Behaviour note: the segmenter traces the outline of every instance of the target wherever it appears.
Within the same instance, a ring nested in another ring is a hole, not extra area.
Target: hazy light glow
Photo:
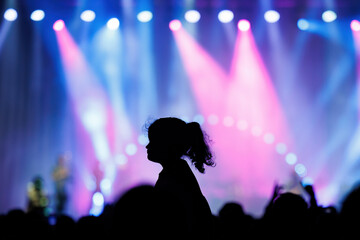
[[[298,20],[297,25],[300,30],[308,30],[310,26],[309,22],[308,21],[308,20],[302,18]]]
[[[228,10],[223,10],[218,13],[218,18],[220,22],[224,23],[228,23],[232,21],[234,17],[234,15],[232,11]]]
[[[223,123],[225,127],[232,127],[234,124],[234,120],[231,116],[227,116],[223,119]]]
[[[295,172],[301,177],[305,177],[307,173],[307,169],[306,168],[303,164],[299,163],[295,165]]]
[[[94,11],[90,10],[86,10],[82,12],[80,16],[81,19],[86,22],[91,22],[95,19],[96,15]]]
[[[334,11],[328,10],[324,12],[323,11],[322,18],[324,22],[332,22],[336,20],[337,19],[337,15]]]
[[[354,31],[360,31],[360,22],[357,20],[352,20],[350,24],[351,29]]]
[[[16,10],[12,8],[10,8],[6,10],[4,14],[4,18],[8,21],[15,21],[17,18],[18,14]]]
[[[274,23],[278,21],[279,21],[280,17],[280,15],[277,11],[273,10],[269,10],[265,12],[264,17],[265,20],[270,23]]]
[[[112,18],[108,20],[107,24],[107,28],[110,30],[114,30],[114,31],[118,29],[120,25],[120,23],[118,19],[116,18]]]
[[[136,154],[137,150],[137,146],[135,144],[131,143],[127,145],[125,149],[125,152],[130,156],[132,156]]]
[[[237,123],[237,127],[240,131],[244,131],[248,128],[248,124],[247,121],[243,120],[239,120]]]
[[[219,121],[219,119],[217,115],[213,114],[209,115],[208,119],[208,123],[211,125],[216,125]]]
[[[262,131],[262,130],[259,126],[255,126],[251,128],[251,133],[254,135],[252,136],[259,137],[261,135]]]
[[[297,161],[297,156],[293,153],[288,153],[285,158],[286,162],[290,165],[294,165]]]
[[[276,146],[276,149],[277,153],[282,155],[286,153],[287,149],[287,148],[286,144],[282,143],[278,143]]]
[[[181,29],[182,25],[180,21],[176,19],[171,21],[170,20],[169,27],[172,31],[177,31]]]
[[[242,20],[239,20],[238,24],[238,28],[239,30],[244,32],[249,30],[250,28],[250,23],[249,21],[245,19],[240,19]]]
[[[126,165],[127,161],[128,161],[127,157],[123,154],[118,154],[120,155],[115,156],[115,163],[120,166],[122,166]]]
[[[36,10],[32,12],[30,17],[31,19],[31,20],[35,21],[39,21],[43,20],[45,16],[45,12],[42,10],[38,10],[40,9]]]
[[[264,136],[264,142],[267,144],[272,144],[274,142],[275,138],[275,137],[274,135],[270,133],[266,133]]]
[[[109,195],[111,193],[112,181],[110,179],[106,178],[105,178],[101,180],[100,184],[100,188],[101,190],[104,194],[105,195]]]
[[[94,193],[94,194],[92,198],[93,204],[96,206],[103,206],[104,202],[104,198],[102,194],[103,193],[98,192]]]
[[[193,23],[195,23],[199,21],[201,17],[200,13],[198,11],[194,10],[190,10],[185,13],[185,18],[188,22]]]
[[[53,29],[56,31],[60,31],[64,29],[65,25],[64,21],[60,19],[60,20],[55,21],[55,23],[53,25]]]
[[[153,16],[152,12],[148,11],[141,11],[141,12],[137,14],[137,17],[138,21],[146,23],[144,22],[148,22],[152,20]]]

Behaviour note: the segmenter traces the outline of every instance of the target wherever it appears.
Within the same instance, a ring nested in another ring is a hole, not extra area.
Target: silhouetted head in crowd
[[[112,232],[119,232],[129,236],[131,235],[133,239],[148,238],[153,236],[158,239],[162,239],[170,233],[180,236],[182,236],[181,230],[185,229],[185,221],[184,210],[176,198],[170,195],[156,191],[153,186],[147,185],[141,185],[130,189],[124,193],[116,203],[114,207]]]
[[[230,203],[226,203],[221,209],[219,213],[219,217],[225,219],[229,219],[233,220],[235,218],[239,218],[244,216],[245,215],[242,207],[240,204],[233,202],[228,202]]]
[[[211,166],[215,165],[212,159],[212,154],[208,145],[207,135],[204,134],[200,126],[197,122],[193,122],[187,123],[181,120],[181,119],[169,117],[170,118],[162,118],[158,119],[149,126],[148,130],[149,144],[146,146],[149,160],[155,162],[160,163],[164,168],[185,156],[189,157],[191,161],[200,172],[205,173],[204,165]]]
[[[279,195],[274,201],[274,203],[271,212],[273,224],[279,224],[288,228],[296,228],[303,224],[306,221],[308,206],[305,200],[299,195],[287,192],[289,193],[284,193]]]
[[[341,219],[344,229],[345,229],[350,233],[357,232],[358,230],[359,221],[360,217],[360,185],[357,185],[346,197],[343,202],[342,205],[340,213]]]

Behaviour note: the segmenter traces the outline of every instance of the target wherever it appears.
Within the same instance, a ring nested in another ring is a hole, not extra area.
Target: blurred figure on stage
[[[32,181],[28,183],[27,189],[28,201],[28,212],[33,212],[37,213],[41,215],[45,215],[46,214],[46,210],[48,206],[49,202],[46,192],[44,189],[44,181],[42,177],[38,176],[35,176]]]
[[[66,189],[66,184],[70,176],[70,172],[68,166],[68,162],[71,158],[70,154],[64,154],[58,157],[57,164],[52,173],[52,177],[54,181],[55,185],[55,213],[57,214],[61,214],[65,211],[66,204],[68,197]]]

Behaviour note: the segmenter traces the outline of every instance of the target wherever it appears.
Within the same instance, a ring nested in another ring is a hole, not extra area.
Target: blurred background
[[[201,174],[192,167],[214,214],[228,201],[239,201],[247,213],[257,216],[261,215],[276,183],[283,184],[288,191],[302,192],[301,184],[313,184],[320,204],[337,206],[352,186],[360,179],[360,141],[358,95],[360,36],[360,1],[352,0],[182,0],[119,0],[97,1],[73,0],[2,0],[0,10],[0,211],[4,213],[13,208],[27,208],[29,184],[35,177],[41,177],[50,211],[54,211],[59,188],[66,193],[64,212],[74,217],[90,214],[99,215],[106,204],[114,201],[126,190],[141,183],[154,184],[161,170],[160,166],[147,160],[145,147],[148,141],[146,127],[157,118],[171,116],[199,122],[210,138],[217,166]]]

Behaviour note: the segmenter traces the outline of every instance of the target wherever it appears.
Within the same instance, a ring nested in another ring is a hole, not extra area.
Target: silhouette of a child
[[[184,156],[189,158],[198,170],[204,174],[204,165],[211,166],[215,165],[212,159],[212,155],[207,142],[207,138],[204,134],[199,124],[195,122],[186,123],[180,119],[176,118],[160,118],[151,124],[148,129],[149,144],[146,147],[149,160],[160,164],[163,168],[155,185],[155,190],[171,195],[177,199],[177,203],[181,204],[181,208],[185,209],[185,216],[187,229],[188,233],[195,237],[200,236],[204,237],[209,234],[209,231],[204,232],[205,229],[211,229],[212,221],[212,216],[210,208],[207,201],[201,191],[195,176],[186,161],[182,159]]]

